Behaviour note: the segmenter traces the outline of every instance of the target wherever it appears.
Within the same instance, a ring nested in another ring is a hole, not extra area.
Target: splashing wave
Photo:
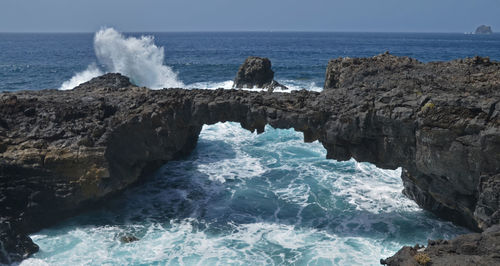
[[[164,65],[164,48],[154,45],[154,36],[141,36],[140,38],[130,37],[126,37],[112,28],[104,28],[96,33],[94,39],[94,50],[99,63],[105,70],[101,70],[95,63],[90,65],[87,69],[74,75],[71,79],[63,83],[60,89],[65,90],[72,89],[80,84],[104,73],[109,72],[117,72],[130,77],[132,82],[140,86],[145,86],[154,89],[158,89],[166,87],[184,87],[184,84],[178,80],[177,74],[168,66]]]

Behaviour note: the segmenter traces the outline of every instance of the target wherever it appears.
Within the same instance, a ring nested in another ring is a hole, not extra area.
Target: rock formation
[[[240,67],[235,78],[233,88],[252,88],[256,87],[259,88],[268,89],[271,93],[275,88],[286,89],[288,88],[280,84],[274,80],[274,72],[271,68],[271,62],[268,58],[254,57],[248,57],[245,61]]]
[[[476,230],[499,223],[498,189],[500,180],[500,130],[499,126],[500,110],[500,79],[499,64],[490,62],[488,58],[478,57],[448,62],[423,64],[413,59],[385,54],[373,58],[361,59],[342,58],[330,61],[323,94],[334,94],[343,96],[345,101],[357,105],[351,115],[355,118],[364,113],[369,119],[376,119],[381,121],[360,121],[358,128],[350,129],[341,122],[337,129],[327,131],[342,137],[343,148],[336,147],[334,158],[348,158],[352,156],[358,160],[371,162],[385,168],[403,167],[404,194],[414,200],[423,208],[434,212],[441,217]],[[365,132],[376,124],[377,132]]]
[[[500,224],[487,229],[485,232],[462,235],[452,240],[429,240],[427,248],[417,245],[413,247],[404,247],[396,254],[390,258],[380,260],[381,264],[392,266],[406,265],[409,266],[434,265],[446,265],[461,266],[480,265],[485,266],[500,265],[500,247],[499,243],[500,237]]]
[[[480,26],[476,29],[475,34],[492,34],[493,32],[491,28],[491,26],[482,25]]]
[[[229,121],[239,122],[242,128],[263,133],[266,123],[278,128],[293,128],[304,133],[305,142],[319,140],[327,150],[327,157],[339,160],[354,159],[373,163],[379,167],[393,169],[403,166],[404,193],[424,208],[440,216],[475,230],[483,230],[499,223],[500,169],[500,64],[480,57],[448,62],[421,63],[411,58],[383,54],[372,58],[339,58],[329,62],[324,92],[296,91],[285,93],[253,92],[238,90],[185,90],[179,89],[151,90],[131,85],[127,78],[117,74],[108,74],[90,81],[70,91],[24,91],[0,94],[0,183],[1,239],[0,262],[18,260],[37,250],[26,235],[58,221],[113,194],[146,177],[166,162],[189,154],[194,148],[203,125]],[[484,232],[490,235],[500,246],[500,234]]]

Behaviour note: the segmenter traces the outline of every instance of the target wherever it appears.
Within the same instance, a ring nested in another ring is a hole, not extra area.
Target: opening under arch
[[[402,246],[437,238],[450,238],[465,231],[422,210],[413,202],[400,194],[403,188],[399,170],[382,170],[369,163],[359,163],[353,160],[342,162],[325,159],[326,151],[319,142],[304,143],[302,133],[292,130],[275,129],[268,125],[262,134],[251,133],[233,121],[204,126],[195,149],[190,156],[182,160],[170,162],[161,168],[150,181],[126,191],[122,196],[105,204],[102,208],[73,218],[61,225],[44,230],[32,236],[41,249],[31,260],[41,259],[54,263],[72,261],[77,265],[90,260],[96,263],[131,264],[149,263],[202,265],[238,263],[247,264],[276,264],[377,265],[379,259],[391,255]],[[136,236],[138,241],[126,244],[120,242],[121,236]]]

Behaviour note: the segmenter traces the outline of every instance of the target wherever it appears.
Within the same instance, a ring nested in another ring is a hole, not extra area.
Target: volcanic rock
[[[254,88],[254,87],[267,89],[272,92],[275,88],[288,89],[274,80],[274,72],[271,68],[271,62],[268,58],[254,57],[248,57],[245,61],[240,67],[235,78],[233,88]]]
[[[16,228],[15,221],[10,221],[3,219],[0,222],[0,265],[12,263],[16,261],[20,261],[26,258],[30,255],[38,251],[39,249],[38,245],[34,244],[32,240],[24,233],[18,228]]]
[[[428,265],[450,265],[459,266],[480,265],[485,266],[500,265],[500,225],[496,225],[488,229],[482,233],[474,233],[459,236],[452,240],[428,240],[428,246],[424,248],[418,245],[411,247],[404,247],[393,256],[389,258],[381,260],[381,264],[391,266],[401,266],[405,265],[412,266],[417,266],[424,265],[420,259],[419,263],[419,257],[426,257],[429,261]]]
[[[125,243],[133,243],[131,242],[139,241],[139,238],[135,237],[137,236],[131,235],[124,235],[126,236],[121,236],[120,238],[120,242]]]
[[[110,74],[95,79],[70,91],[43,90],[0,93],[0,211],[2,221],[17,222],[12,233],[0,226],[0,235],[12,244],[17,239],[26,239],[28,234],[50,225],[114,194],[147,177],[165,163],[188,155],[194,148],[203,125],[229,121],[239,122],[243,128],[261,133],[267,123],[275,128],[291,128],[304,133],[304,142],[319,140],[326,149],[328,158],[342,160],[353,158],[361,162],[370,162],[382,168],[393,169],[401,167],[405,194],[424,208],[444,218],[478,231],[485,230],[499,223],[500,120],[500,63],[479,57],[443,62],[422,63],[410,58],[383,54],[370,58],[339,58],[329,62],[324,92],[294,91],[287,93],[253,92],[241,90],[191,90],[175,89],[151,90],[131,85],[129,79],[118,74]],[[28,248],[18,249],[2,244],[3,254],[10,254],[8,260],[18,260],[36,249],[25,241],[21,241]]]
[[[350,130],[339,124],[340,131],[336,136],[354,136],[341,141],[347,146],[344,158],[354,157],[359,160],[372,162],[382,167],[393,168],[397,166],[403,166],[402,178],[405,188],[403,193],[415,201],[422,207],[435,213],[439,216],[476,230],[498,223],[498,190],[494,192],[500,170],[500,128],[498,127],[500,108],[499,64],[488,59],[478,57],[448,62],[436,62],[424,64],[407,57],[396,57],[387,53],[370,58],[343,58],[330,61],[323,94],[343,95],[349,103],[366,103],[369,98],[373,101],[366,107],[368,115],[385,119],[377,123],[386,127],[398,120],[399,126],[383,131],[384,139],[370,131],[373,141],[367,138],[365,143],[358,144],[363,138],[356,137],[360,134],[357,128]],[[365,158],[370,153],[376,155]]]

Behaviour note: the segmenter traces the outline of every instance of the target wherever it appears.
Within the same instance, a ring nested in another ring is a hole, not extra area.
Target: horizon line
[[[438,34],[470,34],[475,35],[473,31],[468,32],[450,31],[353,31],[331,30],[173,30],[159,31],[151,30],[139,31],[133,30],[135,31],[118,31],[124,33],[193,33],[253,33],[251,32],[260,33],[329,33],[408,33],[412,33],[419,34],[417,33]],[[92,34],[98,31],[98,30],[94,31],[0,31],[0,34]],[[500,32],[494,32],[491,34],[496,34]],[[108,28],[114,28],[113,26]]]

